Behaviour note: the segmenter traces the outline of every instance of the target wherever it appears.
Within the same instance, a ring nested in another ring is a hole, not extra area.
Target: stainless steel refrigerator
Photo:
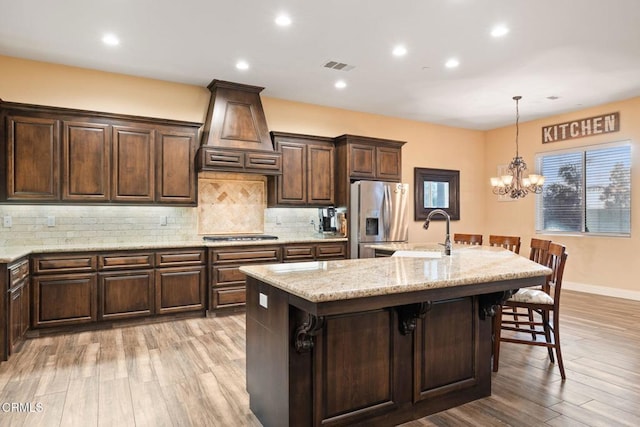
[[[351,233],[350,246],[351,258],[369,258],[374,256],[374,250],[364,246],[371,243],[390,242],[406,242],[408,238],[408,217],[407,200],[409,189],[409,184],[375,181],[357,181],[351,184],[351,199],[349,216]]]

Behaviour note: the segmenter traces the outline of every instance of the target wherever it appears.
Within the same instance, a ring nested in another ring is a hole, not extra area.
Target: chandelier
[[[537,193],[541,193],[545,179],[543,175],[531,174],[525,178],[524,173],[527,169],[526,163],[519,155],[518,147],[519,125],[519,114],[518,103],[522,96],[514,96],[513,98],[516,102],[516,155],[510,163],[508,169],[509,174],[490,178],[493,189],[493,194],[500,195],[508,195],[514,199],[523,198],[530,192]]]

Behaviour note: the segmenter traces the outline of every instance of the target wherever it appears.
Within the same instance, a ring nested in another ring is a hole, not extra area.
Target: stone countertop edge
[[[484,283],[546,276],[551,273],[550,269],[505,249],[479,246],[472,250],[468,248],[454,249],[452,256],[436,257],[394,257],[307,262],[301,263],[242,266],[240,271],[259,280],[313,303],[317,303],[453,287]]]
[[[23,257],[38,253],[105,251],[130,250],[161,249],[201,247],[203,248],[212,247],[268,245],[279,244],[312,243],[335,242],[347,242],[347,237],[312,237],[279,238],[275,240],[237,241],[217,241],[213,242],[200,239],[189,241],[173,241],[161,242],[125,241],[114,243],[81,244],[26,246],[10,246],[0,248],[0,263],[10,263]]]

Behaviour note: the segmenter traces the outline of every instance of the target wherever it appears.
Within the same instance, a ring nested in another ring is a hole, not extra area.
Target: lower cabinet
[[[276,246],[232,247],[209,248],[209,264],[211,268],[210,279],[210,292],[209,311],[221,311],[245,306],[246,298],[246,276],[239,270],[242,265],[315,261],[338,259],[346,259],[347,242],[334,242],[318,243],[313,242],[309,243],[295,243]]]
[[[29,296],[29,291],[30,285],[27,279],[9,292],[8,305],[8,338],[7,346],[8,354],[12,354],[16,352],[23,342],[26,332],[29,327],[29,318],[30,312],[29,307],[30,303]]]
[[[155,293],[157,314],[162,314],[198,310],[205,310],[205,280],[206,274],[205,265],[194,267],[178,267],[157,269],[155,273],[155,280],[156,286]]]
[[[34,313],[32,326],[35,328],[81,324],[97,321],[97,273],[80,273],[76,274],[46,275],[33,277],[33,283]]]
[[[143,270],[139,271],[99,273],[99,298],[100,303],[99,320],[108,320],[129,318],[145,316],[151,316],[154,312],[154,274],[153,270]]]

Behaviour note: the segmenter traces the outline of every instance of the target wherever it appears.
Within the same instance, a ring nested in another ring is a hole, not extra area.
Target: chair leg
[[[499,365],[500,341],[501,335],[502,313],[502,306],[497,306],[495,310],[493,321],[493,372],[497,372]]]
[[[549,319],[549,312],[545,310],[541,314],[543,323],[543,327],[546,341],[549,345],[551,342],[551,335]],[[553,363],[555,363],[553,352],[553,348],[549,346],[547,348],[550,360]],[[555,330],[554,332],[554,338],[555,336]]]
[[[554,325],[553,327],[554,335],[554,341],[557,358],[558,362],[558,366],[560,371],[562,380],[565,380],[566,378],[563,362],[561,348],[560,344],[559,323],[558,317],[556,312],[554,312],[553,317],[554,317],[553,321]]]
[[[528,309],[528,316],[530,324],[530,328],[532,331],[532,340],[535,341],[537,340],[537,336],[534,331],[535,331],[535,326],[533,325],[534,319],[533,311],[532,309]]]

